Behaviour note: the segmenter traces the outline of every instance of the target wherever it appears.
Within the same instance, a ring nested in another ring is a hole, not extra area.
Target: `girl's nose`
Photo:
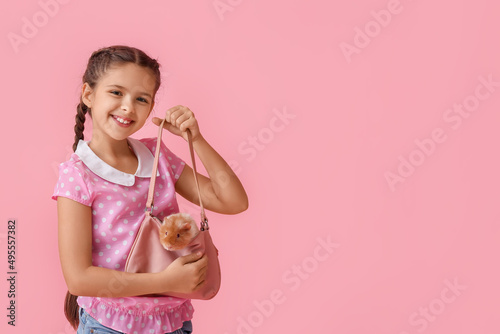
[[[129,113],[133,112],[133,103],[129,101],[127,100],[129,99],[123,99],[121,108],[124,112]]]

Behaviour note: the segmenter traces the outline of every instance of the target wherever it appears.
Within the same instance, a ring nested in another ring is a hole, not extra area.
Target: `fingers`
[[[199,273],[198,271],[198,276],[199,282],[195,288],[196,291],[204,282],[205,282],[208,269],[208,265],[205,264],[202,268],[201,267]],[[202,261],[202,260],[203,259],[199,260]]]
[[[189,281],[189,286],[190,291],[194,291],[200,288],[206,280],[206,278],[208,267],[208,258],[206,254],[202,254],[198,253],[193,253],[180,257],[184,260],[182,262],[185,267],[187,276],[185,281],[186,283]]]
[[[171,124],[176,126],[177,127],[182,131],[186,131],[186,130],[191,123],[192,126],[192,122],[189,121],[193,119],[193,118],[194,117],[190,116],[186,113],[179,115],[175,120],[171,122]]]
[[[183,264],[187,264],[196,262],[201,259],[204,255],[200,252],[195,252],[197,253],[193,253],[183,256],[182,259],[183,260],[182,262]]]
[[[179,105],[178,105],[167,110],[164,119],[169,123],[174,124],[172,125],[177,125],[176,122],[177,118],[187,112],[189,116],[195,116],[189,108]],[[153,116],[152,121],[155,125],[160,125],[163,119],[164,118],[154,117]],[[189,118],[188,116],[186,119]]]
[[[192,266],[190,269],[191,274],[190,274],[193,284],[195,284],[193,291],[199,289],[201,285],[205,282],[208,268],[208,258],[205,253],[201,258],[197,253],[193,253],[182,257],[186,260],[185,265]]]
[[[156,118],[158,117],[153,117],[152,122],[158,126],[160,126],[163,120],[164,119]],[[167,129],[172,125],[167,122],[164,122],[163,128],[166,129]]]
[[[166,111],[165,118],[168,122],[174,125],[179,126],[185,121],[190,118],[194,118],[194,114],[188,107],[182,106],[177,106],[172,108],[171,108]]]
[[[188,138],[187,130],[189,129],[191,133],[192,137],[192,141],[195,142],[201,136],[196,118],[193,112],[187,107],[180,105],[167,109],[165,116],[164,128],[172,133],[183,137],[187,142]],[[163,119],[157,117],[153,117],[152,122],[158,126],[160,125]]]
[[[207,271],[208,267],[208,257],[205,253],[202,258],[197,261],[197,264],[200,266],[199,269],[198,273],[201,274]]]
[[[176,112],[182,109],[189,109],[181,105],[179,105],[174,107],[173,107],[167,110],[165,114],[165,119],[170,122],[171,122],[171,117],[172,113]]]
[[[208,269],[208,257],[205,253],[202,257],[188,263],[197,267],[197,272],[198,277],[203,277],[205,276]]]
[[[197,284],[193,291],[195,291],[199,289],[205,282],[205,280],[202,280],[201,282]]]
[[[179,114],[182,114],[186,109],[189,110],[188,108],[180,105],[178,105],[167,110],[165,114],[165,118],[169,123],[174,124],[175,122],[175,118],[179,116]],[[178,115],[174,117],[173,115]]]
[[[161,124],[162,120],[162,119],[157,117],[153,117],[152,120],[152,122],[158,126]]]
[[[186,129],[194,124],[194,115],[192,111],[185,107],[181,107],[183,108],[169,109],[167,112],[165,118],[169,123],[177,127],[182,131],[186,131]]]

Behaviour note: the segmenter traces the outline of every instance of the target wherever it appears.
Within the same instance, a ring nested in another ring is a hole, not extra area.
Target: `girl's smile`
[[[134,121],[128,118],[114,115],[113,115],[110,116],[116,121],[118,125],[124,127],[129,127],[132,123]]]

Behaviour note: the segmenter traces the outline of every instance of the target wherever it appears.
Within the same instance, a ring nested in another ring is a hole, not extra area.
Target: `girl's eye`
[[[123,94],[119,91],[113,90],[114,91],[110,91],[110,93],[117,96],[121,96]],[[144,99],[146,98],[140,97],[136,100],[139,100],[141,102],[148,103],[148,100]]]

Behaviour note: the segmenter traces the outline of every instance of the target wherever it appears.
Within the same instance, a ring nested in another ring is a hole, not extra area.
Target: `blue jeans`
[[[82,308],[80,308],[79,313],[79,325],[77,330],[77,334],[120,334],[123,333],[104,326],[97,321],[93,318]],[[183,327],[179,329],[169,333],[164,334],[192,334],[192,323],[190,320],[183,323]]]

